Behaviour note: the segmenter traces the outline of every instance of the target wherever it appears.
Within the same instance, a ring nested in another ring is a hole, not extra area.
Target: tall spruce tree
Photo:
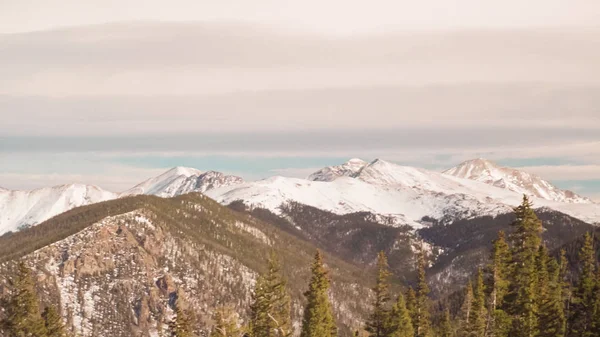
[[[414,331],[410,314],[406,306],[406,303],[403,295],[400,293],[395,304],[393,306],[390,314],[388,330],[387,336],[394,337],[414,337]]]
[[[486,325],[487,313],[485,305],[485,295],[484,282],[483,271],[479,269],[474,285],[473,292],[473,300],[471,317],[470,321],[469,336],[472,337],[484,337],[486,329]]]
[[[586,233],[583,246],[579,254],[579,260],[581,264],[581,271],[578,286],[575,292],[573,300],[573,307],[570,327],[572,336],[590,337],[594,335],[592,329],[592,320],[594,304],[594,293],[596,282],[595,272],[596,266],[596,260],[592,236],[588,233]]]
[[[597,268],[596,275],[596,281],[593,298],[593,308],[591,320],[592,322],[592,331],[594,334],[594,336],[600,336],[600,268]]]
[[[42,314],[42,315],[47,333],[47,337],[63,337],[67,336],[66,330],[61,317],[55,308],[51,306],[47,306]]]
[[[440,324],[440,330],[438,336],[441,337],[453,337],[455,336],[449,309],[447,307],[444,311]]]
[[[486,288],[489,294],[488,312],[487,333],[487,337],[507,337],[511,324],[510,317],[504,309],[505,298],[509,290],[511,254],[509,246],[506,240],[505,232],[500,231],[497,238],[493,243],[493,247],[490,259],[491,263],[488,269],[489,273]]]
[[[512,279],[510,290],[509,314],[513,316],[510,337],[536,337],[538,324],[537,319],[537,307],[536,292],[537,288],[536,265],[536,259],[541,241],[542,225],[534,211],[532,205],[525,195],[521,204],[514,209],[516,219],[512,226],[516,228],[512,236],[512,248],[513,252]]]
[[[250,324],[250,334],[254,337],[281,337],[290,336],[292,332],[290,313],[290,298],[287,291],[287,283],[281,273],[280,266],[277,257],[271,252],[268,261],[268,269],[266,273],[258,277],[253,295],[253,301],[251,305]]]
[[[559,264],[559,279],[561,286],[562,300],[564,311],[565,325],[564,329],[568,332],[570,330],[569,325],[569,317],[571,317],[571,313],[572,289],[572,285],[568,277],[569,264],[566,255],[565,249],[561,249],[560,253]],[[568,335],[568,333],[565,334]]]
[[[469,337],[471,332],[472,323],[473,301],[473,290],[472,283],[469,279],[469,281],[465,288],[465,292],[463,301],[460,312],[459,322],[458,337]]]
[[[544,281],[544,271],[540,271],[540,286],[539,284],[540,296],[539,302],[538,333],[539,337],[565,337],[566,322],[564,310],[563,291],[563,286],[560,277],[561,271],[559,263],[555,259],[548,257],[546,249],[540,249],[540,259],[546,259],[547,281]]]
[[[388,335],[388,322],[390,314],[388,303],[390,301],[389,288],[389,280],[390,274],[387,259],[383,251],[378,254],[377,267],[377,272],[376,285],[372,289],[375,295],[373,305],[373,310],[366,324],[365,329],[369,334],[370,337],[384,337]]]
[[[430,316],[430,301],[428,296],[430,291],[426,281],[426,275],[425,271],[426,267],[426,259],[425,252],[422,246],[421,247],[418,258],[418,263],[417,267],[418,275],[416,290],[415,315],[415,319],[413,321],[413,327],[415,331],[415,337],[430,337],[432,334]]]
[[[34,281],[30,269],[26,266],[24,262],[20,262],[17,267],[16,274],[12,280],[12,296],[9,298],[6,309],[6,318],[2,325],[7,332],[8,330],[8,336],[22,337],[47,337],[46,327],[40,313],[38,300]]]
[[[322,254],[318,250],[311,268],[312,276],[309,285],[308,291],[304,294],[307,300],[307,304],[304,310],[304,315],[302,325],[301,337],[332,337],[337,336],[337,329],[333,315],[332,306],[329,300],[328,293],[330,282],[328,273],[324,266]]]
[[[413,329],[414,327],[414,321],[415,323],[417,318],[416,309],[416,294],[413,288],[409,287],[407,290],[406,295],[406,306],[408,311],[411,318],[411,322],[413,323]]]

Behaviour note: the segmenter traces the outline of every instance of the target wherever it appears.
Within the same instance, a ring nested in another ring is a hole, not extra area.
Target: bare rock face
[[[107,218],[75,235],[44,248],[27,257],[28,262],[37,270],[37,282],[40,288],[57,292],[63,317],[67,317],[67,326],[80,336],[165,336],[167,325],[173,314],[174,305],[177,300],[182,301],[201,316],[209,317],[209,308],[215,307],[218,298],[236,299],[240,305],[248,305],[256,273],[232,259],[206,250],[202,247],[177,239],[152,225],[150,211],[140,211]],[[238,277],[225,277],[224,270],[239,270]],[[213,271],[219,282],[211,282],[209,276]],[[198,269],[192,268],[191,264],[204,264]],[[204,325],[203,321],[198,323],[200,330]],[[228,289],[237,289],[234,294]],[[198,273],[189,273],[195,269]]]
[[[81,230],[27,255],[22,258],[33,270],[42,304],[51,304],[59,308],[66,325],[73,334],[82,337],[155,337],[168,336],[168,323],[173,319],[175,306],[180,306],[191,313],[194,327],[197,335],[206,335],[211,329],[211,317],[216,309],[225,306],[231,307],[240,316],[240,325],[246,321],[257,274],[263,269],[269,250],[276,249],[285,257],[285,273],[290,283],[288,288],[292,297],[292,317],[296,326],[300,325],[304,293],[309,277],[309,268],[314,248],[255,219],[242,217],[201,195],[192,195],[175,200],[152,197],[135,197],[148,203],[138,208],[132,207],[121,213],[102,218]],[[352,277],[359,272],[352,269],[348,271],[339,268],[331,270],[334,286],[330,295],[339,305],[336,315],[342,331],[349,335],[357,321],[364,320],[370,294],[367,286],[358,284]],[[106,214],[105,205],[91,205],[89,215]],[[15,264],[11,262],[0,264],[0,274],[7,273]],[[109,201],[113,208],[135,199]],[[0,276],[0,295],[7,291]],[[72,222],[67,216],[61,226]],[[75,211],[77,219],[85,216]]]

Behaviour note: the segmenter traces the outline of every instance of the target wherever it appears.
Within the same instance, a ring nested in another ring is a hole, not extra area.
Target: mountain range
[[[537,207],[546,207],[569,215],[589,223],[600,222],[600,205],[570,191],[564,191],[538,176],[511,168],[502,167],[488,160],[474,159],[442,172],[398,165],[379,159],[369,162],[358,159],[352,159],[341,165],[322,168],[305,179],[277,176],[257,181],[246,182],[242,178],[213,171],[204,172],[193,168],[176,167],[157,177],[149,179],[122,193],[113,193],[94,186],[76,184],[37,189],[32,191],[15,191],[0,189],[0,234],[37,224],[56,215],[76,207],[133,195],[153,195],[161,197],[171,197],[193,192],[202,192],[222,204],[227,204],[240,200],[249,206],[265,208],[276,214],[281,214],[281,206],[289,202],[296,202],[338,214],[348,214],[356,212],[367,212],[393,218],[392,225],[408,225],[414,228],[422,228],[432,219],[446,223],[462,219],[507,213],[521,201],[523,194],[530,196]]]

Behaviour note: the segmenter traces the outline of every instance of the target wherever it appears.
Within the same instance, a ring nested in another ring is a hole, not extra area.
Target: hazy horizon
[[[510,1],[482,4],[473,0],[462,0],[452,4],[436,0],[417,3],[385,0],[369,4],[357,1],[294,2],[258,1],[251,4],[236,0],[202,3],[180,0],[166,7],[158,1],[85,1],[62,0],[51,6],[43,1],[3,1],[0,12],[0,187],[27,189],[76,181],[99,185],[110,190],[122,190],[172,166],[191,166],[204,170],[218,170],[256,179],[283,172],[296,176],[318,167],[337,164],[353,157],[380,158],[401,164],[439,170],[479,156],[536,173],[560,186],[591,197],[600,197],[600,77],[600,4],[596,1]]]

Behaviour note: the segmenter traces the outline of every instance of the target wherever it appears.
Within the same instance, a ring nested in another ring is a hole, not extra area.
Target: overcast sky
[[[120,0],[57,1],[0,0],[0,187],[26,189],[71,182],[93,183],[117,192],[175,165],[220,170],[254,180],[276,174],[303,176],[322,166],[336,164],[353,157],[376,158],[439,170],[474,157],[486,157],[507,165],[521,167],[588,196],[600,197],[600,32],[600,0],[512,0],[498,1],[464,0],[387,1],[319,0],[290,1],[276,0],[164,1]]]

